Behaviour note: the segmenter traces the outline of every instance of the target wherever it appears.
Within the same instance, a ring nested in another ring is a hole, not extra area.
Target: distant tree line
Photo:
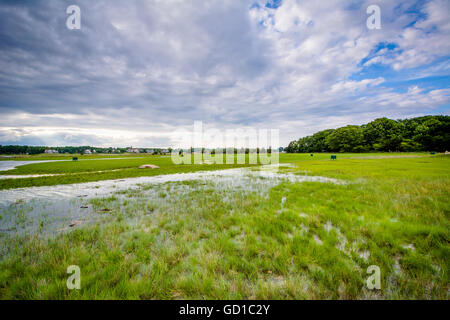
[[[98,153],[125,153],[127,150],[127,148],[105,148],[86,146],[74,146],[56,147],[36,146],[32,146],[10,145],[4,146],[0,145],[0,154],[40,154],[45,152],[45,150],[54,150],[60,153],[79,154],[83,153],[87,150],[94,151]]]
[[[13,145],[1,146],[0,144],[0,154],[38,154],[43,153],[46,149],[46,147],[34,146],[27,146]]]
[[[113,154],[126,153],[132,148],[128,147],[124,148],[105,148],[86,146],[74,146],[56,147],[34,146],[9,145],[5,146],[0,145],[0,154],[40,154],[45,153],[45,150],[54,150],[59,153],[64,154],[64,153],[75,154],[83,154],[86,150],[90,150],[91,152],[107,154]],[[172,148],[164,149],[157,148],[155,149],[138,148],[140,153],[147,153],[151,151],[150,153],[155,155],[164,154],[168,151],[168,153],[172,153]],[[261,153],[272,153],[272,148],[270,147],[266,149],[264,148],[251,149],[252,152]],[[234,153],[244,153],[248,154],[250,150],[249,148],[234,148]],[[208,149],[213,155],[214,153],[222,148],[215,148],[217,149]],[[191,146],[190,151],[193,153],[199,151]],[[223,148],[222,149],[223,154],[227,153],[227,149]],[[201,152],[205,153],[207,149],[201,148]],[[283,148],[279,148],[279,152],[283,151]],[[163,150],[168,150],[164,152]]]
[[[359,152],[382,151],[435,151],[439,152],[450,150],[450,116],[438,115],[440,116],[426,116],[400,120],[394,120],[386,118],[379,118],[365,125],[350,125],[336,129],[331,129],[320,131],[310,136],[305,137],[290,142],[285,151],[290,153],[315,152]]]
[[[114,154],[118,154],[130,152],[130,149],[139,151],[139,153],[149,153],[157,155],[160,154],[165,154],[164,149],[158,148],[134,148],[130,147],[118,148],[109,147],[103,148],[104,147],[81,146],[47,147],[49,146],[34,146],[10,145],[4,146],[0,145],[0,154],[29,154],[29,155],[45,153],[46,150],[53,150],[61,154],[84,154],[88,149],[91,153]],[[168,152],[170,153],[172,149],[168,148]]]

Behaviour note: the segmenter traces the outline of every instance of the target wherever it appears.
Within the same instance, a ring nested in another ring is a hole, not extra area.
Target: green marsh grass
[[[212,182],[189,181],[156,185],[142,185],[138,190],[121,191],[109,197],[89,201],[97,211],[107,208],[100,223],[83,225],[50,238],[33,235],[22,237],[0,237],[3,255],[0,261],[0,297],[4,299],[448,299],[450,250],[449,242],[450,186],[450,158],[442,156],[413,158],[371,159],[306,160],[304,155],[288,155],[295,166],[282,169],[298,174],[319,175],[346,180],[346,185],[314,182],[293,183],[285,182],[261,192],[217,188]],[[381,270],[381,290],[368,290],[365,285],[366,271],[369,265],[378,265]],[[66,268],[70,265],[79,265],[81,270],[81,290],[68,290]],[[264,186],[264,181],[253,181]]]
[[[211,164],[195,164],[192,157],[192,164],[177,165],[173,163],[170,156],[157,156],[142,154],[129,154],[127,155],[81,155],[79,161],[70,161],[39,163],[24,165],[8,171],[0,171],[0,175],[25,175],[20,179],[0,179],[0,190],[36,186],[47,186],[118,179],[166,174],[225,169],[249,166],[247,155],[245,164],[224,164]],[[312,154],[305,154],[280,154],[279,163],[287,163],[308,161],[329,160],[331,154],[324,153]],[[36,155],[34,156],[18,156],[13,160],[70,160],[72,155]],[[385,156],[387,154],[370,153],[368,154],[339,154],[338,159]],[[137,168],[141,165],[150,163],[161,167],[153,170]],[[424,156],[424,153],[395,153],[395,156]],[[24,176],[34,174],[53,174],[56,176],[30,177]],[[103,160],[108,157],[114,159]]]

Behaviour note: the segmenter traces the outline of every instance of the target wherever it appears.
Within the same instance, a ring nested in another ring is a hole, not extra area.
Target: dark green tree
[[[364,151],[363,142],[364,142],[363,129],[359,126],[354,125],[351,125],[334,130],[325,140],[325,143],[329,151],[338,152],[359,152]]]

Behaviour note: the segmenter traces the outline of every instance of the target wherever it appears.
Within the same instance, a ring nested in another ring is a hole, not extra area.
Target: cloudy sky
[[[279,129],[281,145],[319,130],[351,124],[362,124],[379,117],[402,118],[430,114],[450,114],[450,0],[411,1],[301,0],[264,1],[224,0],[86,0],[4,1],[0,2],[0,144],[166,147],[172,144],[171,133],[180,129],[192,129],[194,121],[202,121],[205,128],[231,128]],[[71,30],[66,27],[68,5],[78,5],[81,11],[81,29]],[[370,15],[365,10],[371,5],[379,5],[381,12],[381,29],[368,29],[366,22]]]

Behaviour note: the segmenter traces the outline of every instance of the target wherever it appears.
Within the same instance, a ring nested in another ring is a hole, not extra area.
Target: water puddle
[[[118,180],[108,180],[93,182],[64,185],[35,187],[14,189],[0,190],[0,205],[6,205],[21,200],[28,201],[32,199],[53,199],[72,198],[78,195],[86,195],[89,197],[98,197],[107,195],[115,191],[136,188],[143,184],[159,184],[169,182],[179,182],[193,180],[221,180],[236,185],[250,182],[244,177],[263,178],[271,180],[277,184],[284,180],[291,182],[325,182],[339,184],[343,182],[335,179],[317,176],[297,175],[289,173],[278,173],[275,167],[271,170],[264,166],[262,170],[254,170],[247,168],[242,168],[211,171],[202,171],[190,173],[171,174],[154,176],[148,176],[133,178],[126,178]]]
[[[280,173],[277,166],[263,166],[257,170],[250,168],[240,168],[223,170],[150,176],[65,185],[35,187],[4,190],[0,190],[0,234],[20,234],[34,232],[51,232],[68,229],[71,223],[73,228],[85,221],[95,221],[99,212],[94,212],[89,202],[90,200],[105,197],[116,196],[122,194],[145,191],[144,200],[156,199],[161,191],[150,187],[171,183],[178,184],[191,180],[190,188],[195,188],[202,192],[202,186],[208,185],[213,186],[214,190],[246,193],[247,192],[255,192],[263,194],[283,181],[296,182],[318,182],[342,184],[343,182],[336,179],[315,176],[297,175],[290,173]],[[170,196],[181,198],[186,190],[183,185],[179,188],[172,187],[162,201],[170,201]],[[224,202],[227,197],[224,191]]]
[[[27,178],[42,177],[55,176],[62,175],[66,175],[64,174],[33,174],[29,175],[0,175],[0,179],[20,179]]]
[[[17,167],[30,164],[43,163],[49,162],[66,161],[70,161],[68,160],[43,160],[23,161],[12,161],[8,160],[6,161],[0,161],[0,171],[7,171],[15,169]]]
[[[7,171],[12,170],[20,166],[32,164],[42,163],[53,162],[61,162],[74,161],[70,159],[66,159],[68,160],[38,160],[18,161],[10,160],[0,161],[0,172],[3,171]],[[136,159],[145,158],[143,157],[135,157],[119,158],[115,157],[113,158],[105,158],[83,159],[79,159],[76,161],[86,161],[105,160],[132,159]],[[33,176],[31,175],[27,175],[26,177]],[[44,176],[42,175],[34,175],[37,176]]]

